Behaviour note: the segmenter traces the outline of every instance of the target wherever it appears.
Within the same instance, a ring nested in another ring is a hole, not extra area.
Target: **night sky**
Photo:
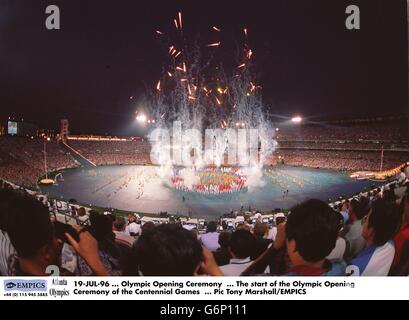
[[[249,29],[249,44],[253,49],[259,81],[263,88],[263,99],[273,113],[289,116],[296,113],[309,117],[327,116],[336,117],[407,113],[408,66],[406,1],[390,0],[347,1],[331,0],[205,1],[67,0],[0,0],[0,120],[4,123],[11,114],[48,128],[58,128],[60,118],[66,117],[70,120],[71,130],[76,133],[123,134],[134,134],[134,113],[138,106],[138,97],[155,87],[166,61],[167,51],[154,31],[173,32],[175,26],[171,23],[179,10],[183,13],[185,36],[192,39],[199,37],[205,42],[213,40],[211,26],[216,25],[222,29],[221,39],[224,46],[221,60],[227,65],[233,60],[236,48],[242,41],[244,26]],[[345,27],[345,8],[350,4],[359,4],[361,11],[361,31],[348,31]],[[51,32],[45,28],[45,7],[51,4],[57,4],[61,11],[61,30]]]

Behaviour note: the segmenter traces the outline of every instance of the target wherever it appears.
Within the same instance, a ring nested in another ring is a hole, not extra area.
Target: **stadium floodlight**
[[[294,116],[291,120],[292,123],[298,124],[302,122],[303,121],[302,117],[298,116]]]
[[[148,120],[147,119],[146,115],[142,114],[141,114],[137,116],[136,119],[138,122],[144,123]]]

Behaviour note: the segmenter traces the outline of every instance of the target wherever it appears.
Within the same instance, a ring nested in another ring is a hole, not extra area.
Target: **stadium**
[[[372,36],[365,31],[351,38],[344,26],[317,27],[321,16],[309,20],[298,5],[283,6],[271,18],[262,6],[240,7],[234,20],[231,6],[220,5],[221,17],[208,8],[203,10],[206,24],[188,4],[185,11],[171,7],[172,19],[166,20],[156,12],[140,13],[130,1],[122,22],[139,28],[107,30],[104,22],[95,24],[106,31],[95,36],[87,21],[80,21],[59,39],[41,32],[36,35],[46,43],[54,43],[60,55],[57,63],[38,45],[39,61],[29,59],[23,81],[16,84],[7,78],[8,89],[0,97],[7,110],[1,110],[0,145],[0,276],[46,276],[48,266],[57,266],[62,276],[317,276],[409,276],[409,174],[407,21],[397,23],[393,15],[408,7],[399,5],[381,20],[370,20],[375,30],[385,25],[389,30]],[[296,18],[294,22],[304,33],[275,31],[286,16]],[[53,85],[49,81],[62,60],[68,61]],[[249,9],[253,29],[239,21]],[[73,54],[69,49],[77,40],[86,50]],[[20,61],[12,60],[10,74],[19,74]],[[101,3],[101,11],[106,19],[112,11]],[[358,57],[350,56],[349,46],[354,47]],[[88,42],[77,36],[83,33],[93,40]],[[216,25],[215,18],[225,19]]]
[[[198,187],[194,190],[179,188],[175,177],[171,178],[171,183],[158,174],[159,167],[153,165],[150,159],[151,149],[149,142],[140,137],[126,138],[87,136],[68,136],[66,141],[35,139],[20,137],[4,137],[0,139],[2,155],[1,178],[8,182],[34,190],[50,198],[67,202],[71,200],[83,205],[154,215],[162,213],[199,218],[219,217],[232,212],[254,211],[269,212],[277,208],[287,210],[296,204],[310,198],[318,198],[325,201],[334,202],[340,198],[349,197],[382,185],[389,179],[395,179],[401,172],[402,167],[409,159],[407,145],[404,134],[406,117],[393,117],[379,120],[364,119],[339,123],[308,124],[283,127],[277,131],[278,149],[265,161],[261,180],[252,185],[242,180],[243,188],[237,189],[237,182],[207,181],[200,184],[224,185],[224,191],[202,192]],[[54,184],[49,186],[39,183],[45,176],[45,164]],[[355,172],[371,173],[365,179],[351,178]],[[219,179],[231,178],[231,167],[225,166],[223,175]],[[236,189],[231,189],[229,183],[235,183]],[[389,132],[386,137],[378,132]]]

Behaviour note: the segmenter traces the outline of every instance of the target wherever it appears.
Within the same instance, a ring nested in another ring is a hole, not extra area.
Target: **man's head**
[[[78,216],[81,217],[85,216],[86,215],[86,211],[84,207],[80,207],[78,210]]]
[[[217,226],[216,222],[212,221],[210,221],[207,226],[207,232],[209,233],[216,232],[217,230]]]
[[[329,255],[334,248],[338,237],[340,218],[331,207],[323,201],[312,199],[294,207],[288,217],[286,226],[287,250],[290,258],[294,266],[315,263],[319,262]]]
[[[263,223],[259,221],[257,221],[254,227],[254,235],[260,238],[262,238],[268,234],[269,228],[268,224],[267,223]]]
[[[230,249],[231,253],[234,258],[244,259],[252,255],[256,245],[256,240],[254,236],[250,231],[243,229],[239,229],[232,233],[230,241]]]
[[[231,234],[231,232],[229,231],[224,231],[220,233],[219,236],[218,242],[221,248],[228,248],[230,244]]]
[[[141,229],[141,234],[148,234],[150,232],[155,230],[155,224],[151,221],[147,221],[149,222],[144,223],[142,227],[141,226],[142,231]]]
[[[95,211],[91,210],[89,220],[90,218],[91,225],[89,228],[89,230],[94,237],[99,241],[111,239],[109,240],[113,240],[115,237],[112,231],[112,225],[113,223],[110,217],[107,216],[99,213]]]
[[[136,221],[136,217],[135,216],[130,214],[129,216],[128,214],[128,224],[133,223],[137,222]]]
[[[400,223],[401,217],[397,205],[388,201],[389,200],[380,199],[372,203],[372,207],[368,215],[363,219],[363,223],[362,236],[369,244],[373,244],[377,246],[381,246],[391,239],[397,230]]]
[[[191,276],[197,274],[203,257],[202,248],[198,240],[187,230],[179,226],[171,224],[164,224],[156,227],[149,232],[145,233],[139,238],[135,246],[135,257],[140,270],[144,276]]]
[[[36,199],[32,197],[9,190],[1,190],[0,215],[5,216],[4,225],[5,230],[8,234],[13,245],[17,252],[20,261],[27,261],[37,270],[41,269],[44,274],[45,267],[49,265],[59,265],[61,249],[61,241],[56,239],[53,226],[50,220],[49,209]]]
[[[365,215],[365,209],[362,203],[355,199],[353,199],[350,203],[350,216],[354,215],[355,216],[357,220],[362,220],[362,219]]]

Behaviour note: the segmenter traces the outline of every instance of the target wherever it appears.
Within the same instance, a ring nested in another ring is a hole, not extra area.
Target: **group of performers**
[[[190,186],[186,185],[184,179],[176,175],[171,178],[172,185],[178,190],[189,192],[196,192],[202,194],[209,194],[214,195],[236,193],[245,188],[246,178],[239,174],[239,169],[237,168],[224,167],[220,168],[213,167],[209,167],[201,171],[194,172],[200,181],[196,184]]]

